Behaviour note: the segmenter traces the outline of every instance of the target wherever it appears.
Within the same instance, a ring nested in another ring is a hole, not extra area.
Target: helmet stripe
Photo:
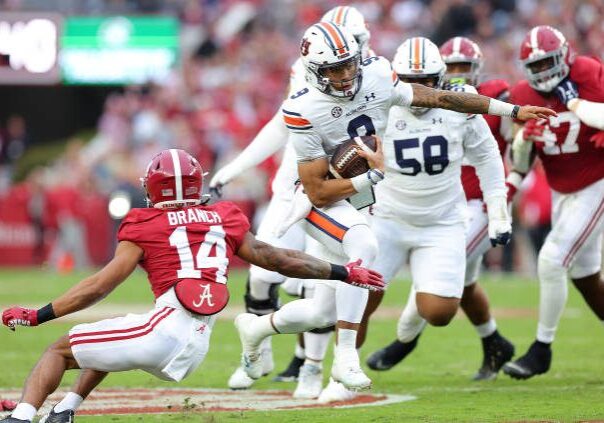
[[[343,35],[339,29],[336,25],[330,22],[324,22],[314,25],[321,30],[327,39],[332,49],[342,53],[344,49],[348,50],[348,46],[346,41]]]
[[[349,12],[350,12],[350,7],[346,6],[345,8],[345,12],[343,18],[342,25],[345,26],[346,26],[347,17]]]
[[[344,35],[341,31],[341,29],[336,25],[332,25],[335,29],[339,35],[344,44],[344,48],[345,47],[347,51],[349,47],[345,36]]]
[[[421,39],[418,37],[414,37],[412,41],[412,70],[414,70],[418,71],[422,69],[422,62],[421,55],[422,57]]]
[[[175,184],[176,190],[176,201],[183,201],[182,173],[180,161],[178,154],[178,149],[169,149],[172,157],[174,169]]]
[[[315,27],[319,29],[321,31],[328,42],[330,47],[332,50],[336,50],[336,47],[332,39],[329,34],[322,26],[322,24],[316,24]]]
[[[343,21],[343,14],[345,7],[341,6],[340,6],[336,8],[336,11],[334,11],[335,17],[333,20],[336,24],[341,25],[342,25]]]
[[[461,45],[462,37],[454,37],[453,42],[453,50],[452,52],[454,56],[460,55],[461,51]]]
[[[531,30],[530,35],[530,45],[534,53],[539,49],[538,38],[538,34],[540,27],[535,27]]]

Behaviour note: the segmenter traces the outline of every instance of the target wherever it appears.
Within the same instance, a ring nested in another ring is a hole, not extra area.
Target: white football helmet
[[[370,32],[363,16],[359,10],[351,6],[338,6],[331,9],[323,15],[321,22],[331,21],[332,22],[347,29],[356,39],[361,51],[362,57],[365,58],[369,55],[369,48]]]
[[[327,94],[338,97],[351,97],[358,92],[361,82],[361,55],[359,46],[353,35],[346,29],[331,22],[320,22],[313,25],[305,31],[300,47],[302,61],[304,65],[306,80],[314,87]],[[351,75],[347,79],[331,80],[326,74],[327,70],[331,72],[344,71]],[[341,85],[338,90],[333,84]]]
[[[392,62],[393,69],[400,78],[409,82],[409,80],[417,80],[417,82],[435,88],[441,87],[443,78],[446,72],[446,66],[440,54],[438,47],[428,39],[423,37],[414,37],[404,41],[398,48]],[[416,114],[421,114],[426,112],[430,108],[411,106],[411,110]]]

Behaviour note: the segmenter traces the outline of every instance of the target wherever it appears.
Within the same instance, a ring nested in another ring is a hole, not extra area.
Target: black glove
[[[566,78],[556,87],[555,92],[557,96],[562,104],[567,105],[570,100],[579,98],[579,95],[577,85],[573,81],[568,78]]]

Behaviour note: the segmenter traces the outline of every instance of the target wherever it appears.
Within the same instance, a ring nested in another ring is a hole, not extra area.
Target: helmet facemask
[[[523,66],[529,85],[537,91],[548,93],[554,90],[562,80],[568,76],[570,70],[565,60],[568,50],[568,45],[566,44],[556,50],[542,54],[537,57],[523,60]]]
[[[478,61],[444,61],[447,65],[447,71],[445,75],[444,82],[449,85],[464,85],[466,84],[476,86],[478,82],[479,74],[481,67],[481,63]],[[459,69],[465,66],[466,70]]]
[[[361,58],[360,52],[343,61],[333,64],[316,65],[316,71],[313,69],[321,86],[320,90],[325,93],[337,97],[352,97],[359,91],[360,87],[362,71],[360,62]]]

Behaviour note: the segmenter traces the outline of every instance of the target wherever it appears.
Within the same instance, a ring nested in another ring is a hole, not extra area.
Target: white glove
[[[218,170],[215,174],[211,179],[209,184],[210,192],[214,195],[218,197],[222,197],[222,187],[230,182],[238,176],[241,172],[241,166],[237,166],[236,162],[232,162]]]
[[[292,225],[308,216],[313,206],[308,197],[304,192],[301,185],[296,190],[290,205],[289,209],[284,211],[284,215],[275,224],[274,233],[277,238],[281,238]]]
[[[492,246],[501,245],[506,245],[510,242],[512,232],[511,221],[508,211],[506,196],[495,196],[497,197],[492,197],[485,201],[487,205],[488,223],[488,233]]]

